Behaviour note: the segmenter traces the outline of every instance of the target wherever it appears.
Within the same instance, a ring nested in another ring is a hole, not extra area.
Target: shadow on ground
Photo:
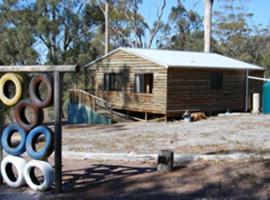
[[[190,164],[184,167],[178,167],[174,172],[162,174],[155,171],[155,168],[139,167],[130,167],[118,165],[94,165],[89,168],[64,172],[64,193],[57,195],[47,195],[45,199],[84,199],[105,200],[109,199],[120,200],[133,200],[137,199],[144,200],[153,199],[157,200],[190,199],[269,199],[270,197],[270,166],[270,161],[251,161],[247,162],[221,162],[215,163],[203,162],[203,164]]]
[[[120,181],[121,179],[140,174],[148,173],[152,172],[156,169],[154,168],[136,167],[132,167],[117,165],[104,165],[98,164],[100,165],[92,165],[90,168],[66,171],[63,174],[64,179],[63,188],[65,192],[69,192],[74,190],[75,189],[83,190],[89,187],[93,187],[97,185],[98,184],[109,182],[113,180],[114,181]]]

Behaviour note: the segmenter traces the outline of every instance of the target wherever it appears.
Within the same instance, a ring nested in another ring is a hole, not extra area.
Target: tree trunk
[[[204,52],[210,52],[211,50],[211,32],[212,26],[211,28],[212,22],[212,8],[214,0],[205,0],[205,7],[204,24]]]
[[[109,5],[108,1],[106,1],[105,8],[104,17],[105,15],[105,52],[103,53],[107,54],[110,50],[110,44],[109,29]]]

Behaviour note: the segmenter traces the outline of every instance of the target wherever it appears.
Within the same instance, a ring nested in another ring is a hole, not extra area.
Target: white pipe
[[[249,77],[248,79],[249,75],[249,70],[246,70],[246,74],[245,89],[245,112],[249,111],[248,110],[248,106],[249,102],[248,103],[249,97]]]
[[[252,104],[252,113],[259,113],[260,111],[260,94],[258,93],[253,93],[252,98],[253,99]]]
[[[257,80],[264,81],[270,81],[270,79],[263,78],[251,76],[248,76],[249,79]]]

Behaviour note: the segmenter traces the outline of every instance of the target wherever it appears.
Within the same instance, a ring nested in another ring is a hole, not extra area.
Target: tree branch
[[[163,3],[160,8],[158,13],[157,20],[155,23],[155,25],[151,31],[150,31],[151,33],[149,37],[150,38],[148,43],[147,48],[150,48],[152,45],[154,39],[161,27],[162,15],[163,17],[165,6],[166,8],[166,0],[163,0]]]
[[[125,35],[120,29],[116,29],[112,26],[110,26],[110,29],[116,34],[121,35],[119,36],[123,37],[124,40],[128,41],[129,40],[128,36]]]
[[[105,14],[105,8],[102,7],[102,3],[103,4],[101,1],[97,1],[99,2],[98,5],[103,14],[104,16]]]

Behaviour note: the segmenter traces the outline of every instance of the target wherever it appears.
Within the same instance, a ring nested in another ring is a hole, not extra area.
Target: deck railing
[[[110,117],[113,121],[113,108],[111,103],[103,99],[85,91],[80,89],[71,89],[69,90],[70,102],[73,103],[80,104],[88,106],[97,112],[101,110],[105,110],[109,112],[110,116]]]

